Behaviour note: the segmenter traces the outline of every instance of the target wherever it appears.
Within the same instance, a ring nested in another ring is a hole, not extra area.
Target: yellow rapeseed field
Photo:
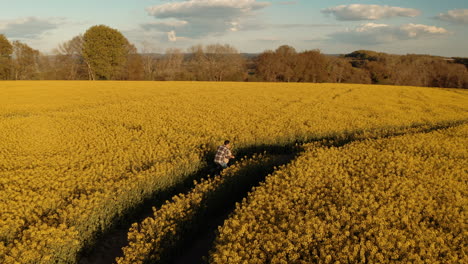
[[[219,234],[210,256],[210,263],[468,263],[467,245],[468,173],[468,124],[458,127],[421,134],[404,135],[388,139],[368,140],[352,143],[340,148],[311,144],[303,154],[289,165],[278,170],[248,196],[219,230]]]
[[[140,223],[135,223],[130,229],[128,235],[129,244],[123,248],[124,257],[116,259],[117,264],[141,264],[150,262],[159,263],[164,260],[164,251],[176,246],[178,242],[184,239],[179,236],[184,236],[187,229],[196,229],[195,224],[201,221],[199,216],[206,213],[208,207],[212,206],[220,196],[227,196],[233,194],[234,185],[239,184],[243,181],[253,178],[252,171],[258,171],[270,164],[275,164],[274,159],[266,155],[256,155],[249,159],[245,159],[226,169],[220,174],[197,183],[193,189],[187,194],[181,194],[173,197],[171,201],[165,204],[158,210],[154,209],[154,215],[145,219]]]
[[[53,81],[49,82],[0,82],[0,263],[74,263],[79,251],[100,232],[109,228],[114,220],[152,194],[174,185],[203,166],[203,157],[207,151],[211,151],[225,139],[231,139],[237,148],[261,145],[286,145],[298,141],[305,142],[323,138],[346,138],[358,133],[361,137],[391,134],[405,128],[422,125],[433,126],[468,121],[468,91],[430,88],[339,84],[231,83],[187,82],[78,82]]]

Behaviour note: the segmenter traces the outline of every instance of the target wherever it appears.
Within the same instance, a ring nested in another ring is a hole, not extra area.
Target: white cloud
[[[364,20],[376,20],[385,18],[398,17],[415,17],[421,14],[419,10],[410,8],[406,8],[389,6],[358,4],[353,4],[349,5],[342,5],[325,9],[320,12],[327,14],[331,14],[335,16],[339,20],[349,20],[353,21]]]
[[[177,37],[175,31],[171,30],[173,31],[168,32],[168,40],[171,42],[175,42],[177,41]]]
[[[420,24],[414,24],[410,23],[412,24],[408,24],[402,25],[399,29],[399,31],[404,34],[403,35],[404,37],[413,38],[417,38],[426,36],[437,35],[444,35],[450,33],[445,29],[440,27],[424,25]]]
[[[445,13],[440,13],[436,18],[441,20],[448,21],[453,23],[468,24],[468,9],[453,9],[455,10],[451,10]]]
[[[380,29],[385,29],[389,27],[390,26],[386,24],[368,23],[366,24],[364,24],[359,27],[358,26],[355,30],[355,32],[368,32]]]
[[[377,44],[390,43],[395,41],[399,41],[415,39],[427,38],[446,35],[451,33],[445,29],[440,27],[417,24],[407,24],[399,26],[392,26],[385,24],[368,23],[359,26],[353,29],[348,29],[342,32],[337,32],[330,35],[330,41],[338,41],[348,43],[366,45],[373,45]]]
[[[44,33],[51,30],[58,28],[61,19],[44,19],[33,17],[26,17],[24,18],[20,18],[13,20],[0,20],[0,34],[5,34],[8,38],[29,39],[38,39]]]
[[[271,4],[268,2],[259,2],[255,0],[188,0],[179,2],[172,2],[154,6],[147,8],[147,12],[159,21],[142,25],[143,29],[169,32],[173,31],[182,36],[194,38],[216,34],[223,34],[227,32],[235,32],[242,29],[244,22],[251,19],[256,11],[265,8]]]

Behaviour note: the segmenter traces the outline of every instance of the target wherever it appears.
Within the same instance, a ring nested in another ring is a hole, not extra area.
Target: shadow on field
[[[269,160],[259,166],[254,166],[256,165],[243,167],[236,174],[226,185],[231,187],[222,187],[213,194],[213,197],[207,201],[207,209],[202,212],[202,217],[198,220],[195,228],[187,233],[184,241],[182,241],[178,248],[172,250],[166,259],[157,263],[204,263],[203,258],[208,255],[210,249],[211,249],[215,239],[218,226],[222,225],[225,219],[232,213],[236,206],[236,203],[240,203],[255,186],[259,186],[260,183],[264,181],[266,177],[275,171],[275,168],[287,164],[296,158],[296,154],[300,151],[296,151],[286,154],[276,154],[264,156]]]
[[[196,172],[189,175],[184,179],[184,181],[164,190],[160,190],[152,195],[152,197],[146,199],[139,205],[124,212],[120,218],[116,219],[111,229],[103,233],[96,235],[96,240],[92,243],[83,249],[78,258],[80,264],[91,264],[114,263],[115,258],[123,255],[122,248],[128,244],[127,235],[129,229],[133,223],[140,222],[146,218],[153,215],[153,207],[159,208],[168,200],[170,200],[175,194],[188,192],[193,186],[193,180],[199,180],[207,175],[211,169],[207,165]]]
[[[251,156],[256,153],[266,152],[274,161],[265,164],[263,168],[245,172],[256,176],[248,181],[242,181],[235,191],[228,196],[209,204],[208,209],[197,222],[197,227],[187,231],[184,236],[184,241],[180,241],[176,248],[169,249],[164,254],[164,259],[157,263],[174,263],[178,264],[203,263],[203,257],[208,255],[214,241],[217,227],[222,224],[235,207],[236,202],[240,202],[254,186],[258,186],[263,181],[267,175],[272,173],[276,167],[286,164],[293,160],[302,150],[302,143],[323,142],[329,142],[325,145],[340,147],[352,142],[369,139],[385,138],[407,134],[426,133],[467,123],[466,119],[440,124],[418,124],[408,127],[386,129],[382,128],[374,131],[353,131],[343,135],[318,138],[286,145],[259,145],[235,150],[236,157]],[[123,256],[122,247],[128,245],[127,234],[132,223],[139,222],[153,215],[152,207],[159,209],[165,202],[177,194],[188,193],[194,186],[193,180],[199,181],[207,176],[219,173],[213,162],[215,152],[210,152],[205,155],[202,162],[206,165],[198,171],[187,176],[184,181],[164,191],[159,191],[139,205],[125,212],[120,219],[116,219],[113,228],[97,236],[96,241],[80,252],[78,264],[114,263],[116,257]]]
[[[148,217],[153,216],[153,207],[158,209],[167,201],[177,194],[188,193],[194,186],[194,181],[199,181],[211,175],[219,174],[219,170],[214,163],[215,152],[209,152],[203,157],[202,164],[206,164],[200,170],[185,177],[183,181],[168,189],[154,193],[152,197],[144,200],[144,202],[133,208],[125,212],[121,218],[115,220],[112,228],[106,232],[96,235],[96,240],[91,244],[82,250],[78,258],[80,264],[89,264],[114,263],[116,257],[123,256],[122,248],[128,244],[127,235],[129,229],[133,223],[142,221]],[[266,145],[250,147],[236,150],[235,154],[238,157],[250,156],[256,153],[261,153],[276,154],[279,163],[274,166],[285,164],[292,160],[300,149],[295,144],[286,146],[274,145]],[[232,201],[223,201],[222,206],[215,206],[224,209],[219,212],[210,212],[213,216],[210,215],[206,220],[213,219],[219,219],[219,215],[223,215],[232,210],[236,202],[241,200],[251,188],[261,182],[270,173],[274,171],[273,164],[264,170],[269,172],[268,173],[256,176],[254,182],[248,184],[238,193],[233,197]],[[232,161],[233,164],[237,158]],[[211,224],[211,221],[206,222]]]

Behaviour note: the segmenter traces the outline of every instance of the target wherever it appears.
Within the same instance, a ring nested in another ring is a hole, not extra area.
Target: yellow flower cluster
[[[96,234],[111,227],[115,220],[144,199],[179,182],[202,166],[204,153],[214,150],[224,139],[231,139],[238,148],[262,145],[281,145],[327,137],[337,137],[359,133],[389,133],[401,128],[424,124],[432,125],[466,120],[468,91],[411,87],[353,85],[345,84],[307,84],[168,82],[79,82],[48,81],[44,82],[0,82],[0,263],[41,263],[74,262],[77,254],[86,244],[92,243]]]
[[[211,263],[468,263],[466,238],[468,234],[466,209],[468,204],[468,173],[468,124],[457,127],[426,133],[406,135],[385,139],[357,141],[341,147],[328,147],[318,144],[310,144],[306,152],[286,167],[277,171],[251,193],[219,230],[219,234],[209,258]]]

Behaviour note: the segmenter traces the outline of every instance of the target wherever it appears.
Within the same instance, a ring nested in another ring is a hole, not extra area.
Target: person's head
[[[230,141],[229,140],[225,140],[224,143],[224,144],[226,147],[230,147]]]

